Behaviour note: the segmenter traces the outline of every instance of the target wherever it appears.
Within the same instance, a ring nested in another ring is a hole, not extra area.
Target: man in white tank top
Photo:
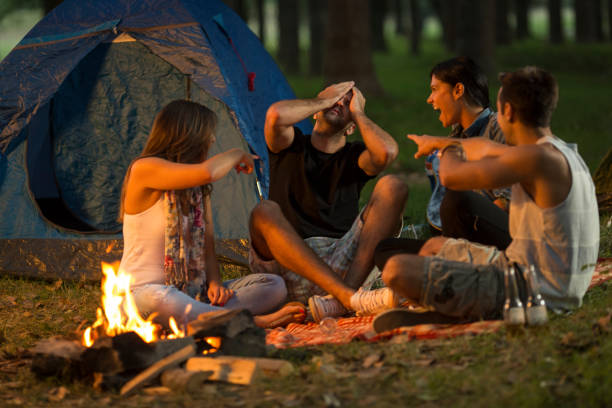
[[[510,146],[498,144],[487,139],[475,138],[461,140],[426,136],[408,136],[419,146],[415,157],[424,156],[438,148],[441,152],[440,177],[443,185],[454,190],[488,189],[512,186],[512,202],[509,215],[512,242],[505,252],[463,240],[436,237],[429,240],[417,255],[401,254],[390,257],[383,268],[383,281],[401,295],[448,316],[471,319],[493,319],[501,317],[505,294],[503,276],[504,269],[512,263],[523,268],[534,265],[547,306],[552,309],[565,310],[580,306],[591,279],[597,258],[599,243],[599,219],[594,187],[589,171],[575,147],[555,137],[549,126],[558,98],[558,89],[555,79],[548,73],[536,67],[526,67],[513,72],[500,75],[502,85],[497,98],[498,122]],[[525,296],[525,283],[520,273],[518,279],[520,296]]]

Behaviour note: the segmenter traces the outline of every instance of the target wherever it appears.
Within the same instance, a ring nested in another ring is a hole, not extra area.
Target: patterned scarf
[[[174,286],[184,292],[193,296],[191,287],[195,286],[199,289],[205,281],[205,258],[204,254],[205,234],[204,209],[204,195],[201,187],[184,190],[187,198],[183,203],[175,191],[165,191],[164,196],[164,207],[166,215],[164,271],[165,271],[165,284]],[[182,207],[186,205],[190,208],[184,212]]]

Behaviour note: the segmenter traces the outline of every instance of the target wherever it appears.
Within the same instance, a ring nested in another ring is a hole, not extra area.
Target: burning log
[[[137,333],[129,332],[109,338],[99,340],[91,347],[84,351],[82,358],[82,363],[85,371],[109,374],[116,374],[126,372],[137,372],[147,368],[165,357],[189,345],[195,346],[195,340],[191,337],[161,340],[151,343],[145,343]]]
[[[255,325],[252,315],[248,310],[223,310],[213,312],[205,313],[199,316],[198,320],[189,323],[187,329],[187,334],[197,339],[203,339],[213,337],[218,337],[222,339],[220,347],[215,354],[223,355],[246,356],[264,356],[266,352],[265,337],[265,330]],[[209,344],[202,344],[200,352],[209,348]]]
[[[152,365],[130,380],[121,388],[120,395],[124,396],[129,394],[156,378],[166,369],[176,366],[183,362],[195,354],[196,349],[195,344],[189,344],[178,351],[163,358]]]
[[[31,351],[33,355],[31,367],[31,371],[41,377],[50,376],[64,377],[69,378],[78,377],[81,373],[81,356],[85,350],[83,346],[74,341],[55,338],[50,338],[39,341]]]

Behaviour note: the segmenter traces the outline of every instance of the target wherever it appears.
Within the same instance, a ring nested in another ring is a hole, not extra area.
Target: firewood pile
[[[32,357],[31,370],[40,377],[54,376],[69,380],[90,382],[96,390],[118,392],[122,395],[128,395],[146,386],[161,386],[173,391],[197,391],[205,381],[223,381],[235,384],[249,385],[259,375],[286,375],[293,370],[291,363],[283,360],[266,358],[265,331],[255,325],[251,314],[247,310],[209,312],[187,326],[187,335],[181,338],[158,340],[147,344],[137,333],[129,332],[110,337],[101,337],[90,347],[86,347],[75,341],[55,338],[46,339],[37,343],[31,351]]]

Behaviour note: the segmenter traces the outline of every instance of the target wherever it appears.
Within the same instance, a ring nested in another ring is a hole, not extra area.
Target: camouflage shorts
[[[340,238],[318,237],[311,237],[304,240],[307,245],[339,276],[344,279],[355,256],[363,224],[360,216],[358,216],[348,232]],[[326,291],[307,279],[278,264],[275,260],[266,261],[262,259],[251,245],[249,253],[249,264],[252,273],[271,273],[279,275],[283,278],[287,286],[288,300],[295,300],[307,304],[308,298],[313,295],[325,295]]]
[[[462,239],[448,239],[435,257],[426,257],[424,261],[424,273],[420,304],[426,307],[430,307],[446,315],[469,318],[473,320],[500,318],[505,298],[504,279],[504,270],[509,264],[505,254],[495,247],[478,244]],[[525,283],[517,282],[520,288]]]

